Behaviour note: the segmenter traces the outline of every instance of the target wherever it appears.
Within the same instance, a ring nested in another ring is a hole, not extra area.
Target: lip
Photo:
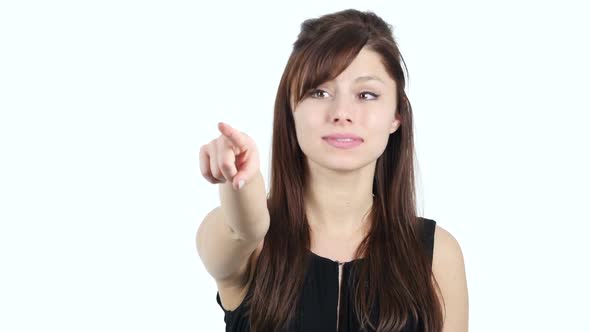
[[[356,141],[364,142],[362,141],[364,140],[360,137],[354,134],[350,133],[336,133],[332,134],[322,137],[322,139],[329,139],[346,138],[350,138]]]
[[[343,133],[338,134],[331,134],[327,136],[322,137],[323,140],[332,146],[343,149],[347,149],[355,147],[363,143],[363,139],[353,134]],[[338,141],[337,138],[349,138],[353,140],[347,142],[343,141]]]

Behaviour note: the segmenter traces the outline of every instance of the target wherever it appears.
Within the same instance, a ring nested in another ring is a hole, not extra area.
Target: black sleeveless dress
[[[300,299],[300,309],[287,332],[303,331],[308,332],[323,332],[336,331],[338,316],[338,332],[360,331],[360,325],[353,311],[354,299],[350,290],[352,284],[355,280],[351,271],[355,265],[362,263],[362,258],[342,263],[337,262],[325,257],[320,256],[310,251],[311,259]],[[247,308],[243,301],[235,310],[229,311],[224,308],[220,300],[219,292],[217,292],[217,302],[223,311],[226,325],[226,332],[250,332],[248,318],[244,315]],[[422,240],[429,255],[431,264],[434,244],[434,236],[436,224],[434,220],[419,218],[424,223],[424,231],[422,235]],[[341,272],[341,289],[339,314],[337,316],[339,278]],[[405,328],[404,332],[414,332],[423,331],[422,322],[418,322],[418,329]],[[253,287],[249,287],[246,297],[250,296]],[[407,326],[412,326],[413,320]],[[338,265],[342,265],[341,271]]]

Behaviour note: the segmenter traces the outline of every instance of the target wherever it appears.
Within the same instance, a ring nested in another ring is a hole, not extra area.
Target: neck
[[[374,199],[372,190],[375,162],[363,168],[345,172],[310,166],[309,180],[305,195],[305,209],[311,229],[320,230],[324,233],[336,236],[347,236],[354,233],[367,224],[367,218]]]

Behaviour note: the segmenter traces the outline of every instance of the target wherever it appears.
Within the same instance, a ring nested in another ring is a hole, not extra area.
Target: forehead
[[[370,77],[376,78],[386,84],[393,84],[393,81],[387,72],[385,66],[383,65],[381,56],[376,52],[366,48],[362,48],[350,65],[333,80],[336,81],[354,81],[356,82],[371,81]]]

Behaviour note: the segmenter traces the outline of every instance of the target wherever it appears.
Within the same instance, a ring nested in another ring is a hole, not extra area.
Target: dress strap
[[[434,220],[419,217],[418,219],[422,221],[423,225],[422,232],[422,239],[424,247],[429,258],[430,264],[432,264],[434,245],[434,238],[436,226],[436,221]]]

